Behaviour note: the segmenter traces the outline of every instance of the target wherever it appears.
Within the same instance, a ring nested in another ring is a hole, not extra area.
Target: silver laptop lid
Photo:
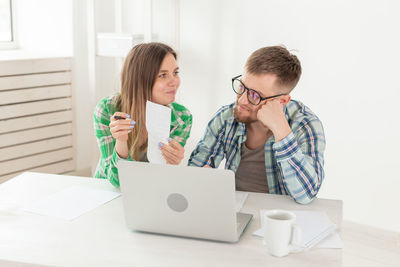
[[[213,169],[183,166],[165,165],[119,160],[118,169],[125,214],[128,227],[135,230],[158,233],[223,241],[234,242],[238,240],[235,206],[235,183],[234,172],[227,170]]]

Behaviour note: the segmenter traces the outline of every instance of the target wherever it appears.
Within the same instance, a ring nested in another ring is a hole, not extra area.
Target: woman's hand
[[[127,145],[128,135],[132,130],[135,126],[136,122],[130,119],[130,115],[125,113],[120,112],[116,112],[110,119],[109,127],[113,137],[116,141],[115,149],[119,157],[123,158],[127,158],[129,154],[128,143]]]
[[[168,144],[160,143],[162,142],[159,143],[162,154],[168,164],[176,165],[180,164],[180,163],[184,157],[184,149],[180,143],[175,140],[170,138]]]
[[[113,116],[110,117],[110,121],[111,121],[109,125],[113,138],[117,140],[118,141],[126,142],[128,139],[128,135],[132,130],[136,123],[136,122],[130,119],[130,115],[125,113],[120,112],[116,112]],[[124,119],[116,119],[116,117],[121,117]]]

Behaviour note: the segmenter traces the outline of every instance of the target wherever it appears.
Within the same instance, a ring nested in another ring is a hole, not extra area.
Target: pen
[[[125,119],[124,117],[120,116],[114,116],[114,119],[118,120]]]

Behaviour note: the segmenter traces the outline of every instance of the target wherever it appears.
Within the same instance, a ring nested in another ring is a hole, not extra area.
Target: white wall
[[[179,62],[181,69],[182,83],[178,100],[190,109],[195,117],[191,138],[186,147],[188,155],[203,133],[208,120],[220,106],[232,102],[235,97],[231,88],[231,77],[241,73],[246,59],[255,49],[269,45],[284,44],[291,49],[295,49],[303,67],[303,75],[292,97],[301,100],[319,115],[325,127],[327,142],[326,157],[326,177],[320,192],[319,197],[342,199],[344,203],[344,219],[400,232],[400,216],[397,205],[400,201],[397,191],[400,186],[400,175],[395,168],[400,147],[395,138],[399,136],[400,127],[398,123],[399,111],[394,103],[399,96],[400,89],[396,77],[398,70],[400,37],[397,33],[400,20],[396,15],[399,5],[396,1],[383,1],[339,0],[330,2],[313,0],[295,1],[282,0],[252,1],[205,0],[201,1],[185,0],[180,2],[180,25]],[[173,1],[155,1],[153,7],[153,29],[158,41],[173,44]],[[115,69],[115,60],[100,58],[97,62],[97,97],[113,93],[118,87],[119,72]],[[133,33],[142,33],[144,8],[142,1],[124,1],[122,30]],[[114,11],[105,0],[97,0],[97,19],[102,31],[112,29]],[[88,135],[93,130],[89,125]]]
[[[320,192],[319,197],[342,199],[344,203],[344,218],[350,220],[400,232],[400,212],[398,212],[400,175],[396,168],[400,146],[396,139],[399,135],[399,122],[400,112],[395,103],[400,95],[400,88],[397,76],[400,60],[398,27],[400,19],[397,15],[400,5],[395,1],[367,1],[355,0],[319,1],[315,0],[297,1],[280,0],[258,1],[193,1],[181,1],[181,34],[182,102],[192,110],[194,117],[194,124],[191,144],[202,135],[207,121],[219,106],[232,102],[234,98],[230,84],[230,78],[241,73],[246,59],[255,49],[269,45],[284,44],[290,49],[296,49],[303,66],[303,76],[293,94],[293,98],[301,100],[317,113],[324,124],[327,142],[326,156],[326,177]]]

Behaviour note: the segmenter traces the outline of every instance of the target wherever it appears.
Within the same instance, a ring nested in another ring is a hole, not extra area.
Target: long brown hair
[[[147,151],[147,143],[148,137],[145,125],[146,103],[147,100],[152,101],[152,89],[160,69],[162,62],[167,54],[171,54],[177,59],[176,52],[170,47],[161,43],[152,42],[139,44],[133,47],[128,54],[123,65],[121,76],[121,94],[117,96],[115,100],[117,109],[125,113],[129,114],[136,124],[128,138],[128,145],[129,153],[135,160],[139,160],[141,152]]]

